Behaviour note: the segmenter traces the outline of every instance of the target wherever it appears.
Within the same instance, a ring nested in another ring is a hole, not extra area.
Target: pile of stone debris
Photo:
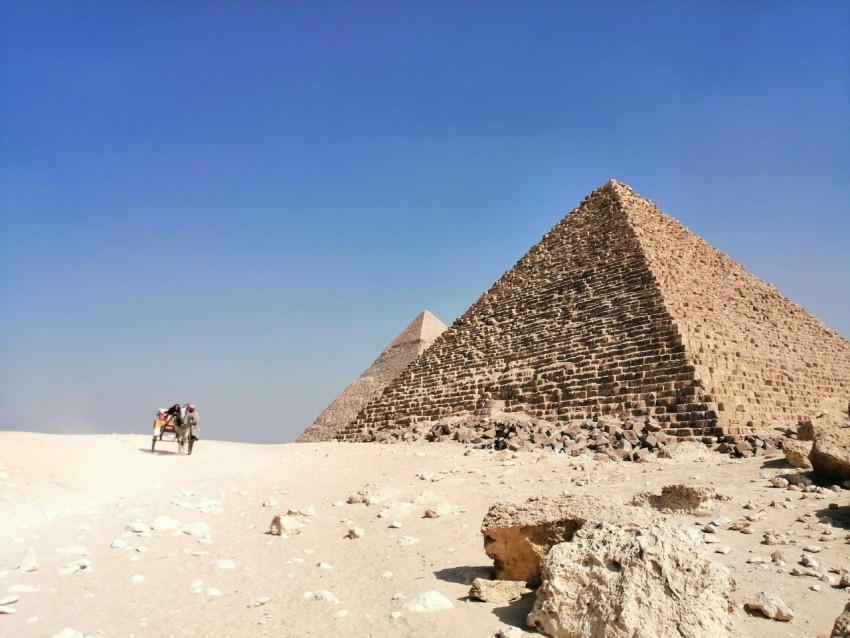
[[[378,430],[371,435],[371,440],[378,442],[440,442],[455,441],[478,448],[505,449],[512,451],[530,451],[541,448],[572,456],[589,453],[599,460],[605,459],[639,461],[677,444],[678,439],[665,433],[662,423],[651,417],[639,417],[622,419],[612,416],[603,416],[563,423],[541,420],[522,413],[503,413],[488,417],[455,417],[421,423],[397,430]],[[734,457],[744,457],[781,455],[784,436],[796,429],[790,428],[774,433],[719,437],[710,436],[697,438],[710,449]]]

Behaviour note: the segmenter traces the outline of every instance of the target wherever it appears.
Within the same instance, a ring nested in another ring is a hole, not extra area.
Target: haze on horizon
[[[623,181],[843,336],[850,336],[850,5],[842,1],[722,3],[388,2],[75,2],[32,0],[0,11],[0,429],[71,433],[149,433],[155,409],[178,401],[198,404],[207,438],[266,443],[292,441],[425,308],[449,325],[587,194],[612,178]]]

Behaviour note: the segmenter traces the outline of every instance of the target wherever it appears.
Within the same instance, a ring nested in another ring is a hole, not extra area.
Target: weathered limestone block
[[[798,439],[804,441],[814,441],[816,433],[826,429],[832,429],[839,426],[838,420],[831,414],[827,412],[822,412],[815,417],[804,421],[799,426],[797,432]]]
[[[808,470],[813,469],[808,458],[812,448],[813,441],[804,441],[792,439],[787,439],[783,444],[783,449],[786,459],[791,466],[796,468]]]
[[[630,528],[608,523],[585,526],[574,535],[572,540],[553,547],[542,565],[542,581],[533,610],[528,617],[528,624],[547,636],[561,638],[654,636],[700,638],[731,636],[730,620],[732,580],[726,567],[708,558],[696,531],[681,527],[652,526],[645,528]]]
[[[570,495],[566,496],[532,498],[521,504],[500,502],[490,508],[482,523],[485,553],[494,561],[497,579],[523,581],[534,587],[540,583],[540,563],[552,546],[571,539],[576,532],[589,522],[611,521],[621,524],[647,525],[654,517],[645,510],[587,496]]]
[[[633,497],[632,505],[647,505],[658,510],[686,511],[697,515],[711,512],[718,502],[731,500],[729,496],[718,494],[713,488],[705,487],[697,487],[681,484],[663,486],[660,496],[650,492],[640,492]]]
[[[814,440],[809,459],[815,473],[822,477],[833,479],[844,480],[850,479],[850,428],[842,427],[826,428],[816,431]]]

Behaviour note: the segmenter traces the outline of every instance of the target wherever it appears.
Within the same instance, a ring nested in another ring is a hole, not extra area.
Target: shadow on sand
[[[177,455],[180,453],[176,450],[165,450],[157,449],[152,452],[149,447],[145,448],[138,448],[139,451],[147,454],[162,455]]]

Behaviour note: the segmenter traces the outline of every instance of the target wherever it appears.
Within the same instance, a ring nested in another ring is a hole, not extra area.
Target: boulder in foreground
[[[494,561],[497,580],[526,581],[531,588],[540,584],[540,564],[551,548],[558,543],[571,540],[575,533],[589,522],[609,521],[621,524],[647,525],[651,520],[650,514],[645,510],[587,496],[567,495],[556,497],[532,497],[522,504],[498,502],[490,508],[482,523],[485,553]]]
[[[631,638],[635,636],[682,636],[688,638],[713,638],[731,635],[730,618],[731,603],[729,593],[734,587],[728,569],[708,557],[696,532],[680,526],[668,527],[653,525],[641,530],[608,523],[584,526],[570,541],[554,546],[542,565],[542,584],[537,593],[537,600],[527,623],[551,638],[582,638],[590,636],[604,636],[608,638]]]
[[[850,480],[850,427],[833,427],[831,428],[823,428],[815,431],[814,442],[809,456],[809,460],[815,473],[824,478],[843,480]]]

